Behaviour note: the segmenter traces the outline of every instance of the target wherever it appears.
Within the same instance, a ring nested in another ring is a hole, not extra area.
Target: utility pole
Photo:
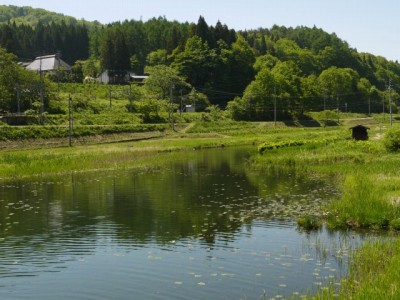
[[[182,116],[183,104],[182,106],[183,99],[182,92],[182,88],[180,91],[180,116]]]
[[[17,114],[20,115],[20,86],[18,80],[16,84],[17,101]]]
[[[382,97],[382,102],[383,112],[382,110],[383,114],[383,121],[385,121],[385,97]]]
[[[44,108],[44,99],[43,82],[42,65],[42,56],[40,56],[40,71],[39,69],[40,75],[40,102],[41,100],[40,107],[40,122],[43,126],[44,122],[43,118]]]
[[[129,94],[130,108],[130,112],[134,111],[133,110],[132,95],[132,87],[130,82],[129,85]]]
[[[72,143],[73,127],[72,109],[72,101],[71,96],[70,94],[68,99],[69,117],[69,147],[72,147]]]
[[[389,105],[390,121],[390,127],[392,127],[392,107],[391,92],[391,80],[389,80],[389,84],[388,88],[389,92]]]
[[[371,98],[370,100],[371,97],[369,93],[368,98],[368,114],[370,117],[371,113]]]
[[[191,111],[196,112],[196,100],[198,96],[198,94],[197,90],[195,90],[191,97],[192,100],[193,110]],[[190,96],[189,94],[189,98],[190,100]]]
[[[109,102],[110,110],[112,107],[112,98],[111,85],[109,85]]]
[[[337,119],[338,125],[340,123],[339,108],[339,95],[337,92]]]
[[[276,88],[274,85],[274,127],[276,128],[277,110],[276,105]]]
[[[173,110],[173,92],[174,86],[175,85],[171,84],[170,89],[170,115],[172,130],[175,131],[174,123]]]

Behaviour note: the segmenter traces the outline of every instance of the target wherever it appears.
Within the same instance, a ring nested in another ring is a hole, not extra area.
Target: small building
[[[189,113],[190,112],[195,112],[196,110],[195,111],[195,106],[193,105],[186,105],[185,107],[185,111]]]
[[[368,140],[368,131],[370,128],[363,125],[357,125],[350,128],[352,131],[352,138],[356,140]]]
[[[144,82],[149,76],[145,75],[139,75],[131,74],[130,78],[131,80],[131,82],[139,84],[143,84]]]
[[[58,56],[60,55],[55,54],[53,55],[49,55],[36,57],[36,58],[33,62],[29,63],[26,67],[27,70],[35,71],[39,73],[49,73],[54,75],[58,71],[62,70],[63,71],[70,72],[71,70],[71,66],[69,65]]]
[[[130,80],[130,73],[126,71],[105,70],[98,76],[97,80],[99,83],[110,84],[124,84],[129,82]]]

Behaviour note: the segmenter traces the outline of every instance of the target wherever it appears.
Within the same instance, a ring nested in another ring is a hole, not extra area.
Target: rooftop
[[[39,72],[42,71],[50,71],[55,70],[60,68],[64,68],[69,70],[72,68],[68,64],[61,59],[58,55],[54,54],[55,55],[48,55],[44,56],[36,57],[36,59],[27,66],[26,69]]]

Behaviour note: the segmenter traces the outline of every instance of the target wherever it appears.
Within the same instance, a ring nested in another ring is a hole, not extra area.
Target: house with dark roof
[[[53,55],[49,55],[36,57],[36,59],[25,67],[28,70],[35,71],[39,73],[45,73],[56,74],[56,72],[61,70],[64,71],[70,72],[71,70],[71,66],[69,65],[58,56],[60,55],[55,54]]]

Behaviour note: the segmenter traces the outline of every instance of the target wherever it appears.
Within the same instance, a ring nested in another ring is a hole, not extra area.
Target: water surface
[[[271,170],[265,173],[253,171],[247,162],[254,149],[248,148],[223,148],[183,153],[164,169],[151,173],[138,173],[130,170],[89,173],[2,183],[0,189],[0,299],[258,299],[263,296],[279,298],[313,291],[330,281],[334,281],[347,273],[348,256],[355,247],[361,244],[364,237],[353,233],[330,233],[325,230],[309,233],[298,231],[294,221],[294,216],[319,207],[339,194],[331,178],[301,173],[294,169]]]

